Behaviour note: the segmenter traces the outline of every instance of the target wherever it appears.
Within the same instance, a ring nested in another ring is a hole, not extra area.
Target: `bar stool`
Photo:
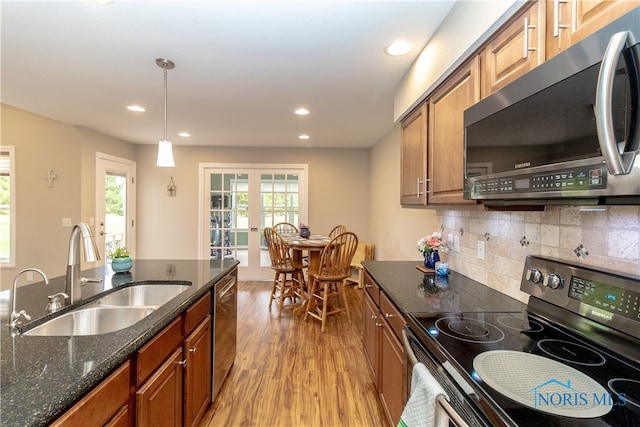
[[[321,332],[325,331],[327,316],[345,312],[351,324],[351,316],[345,296],[344,281],[351,273],[351,261],[358,245],[358,238],[353,232],[345,232],[333,238],[321,253],[319,272],[309,272],[309,299],[305,316],[305,320],[310,316],[321,321]]]
[[[290,300],[286,307],[297,307],[303,298],[304,280],[302,265],[297,265],[293,260],[288,246],[280,234],[270,227],[264,229],[264,235],[268,248],[271,261],[271,267],[275,273],[269,303],[270,309],[274,300],[278,303],[278,313],[280,317],[285,306],[285,299]]]

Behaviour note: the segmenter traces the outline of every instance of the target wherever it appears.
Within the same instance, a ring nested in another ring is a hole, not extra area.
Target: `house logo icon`
[[[555,395],[564,396],[577,394],[571,385],[571,381],[567,379],[566,384],[554,378],[553,378],[531,389],[534,394],[534,408],[537,408],[541,404],[547,405],[550,403],[554,404],[554,400],[558,401],[552,397]],[[545,394],[544,390],[548,390],[552,388],[552,393],[546,392]],[[561,401],[556,403],[562,403]]]

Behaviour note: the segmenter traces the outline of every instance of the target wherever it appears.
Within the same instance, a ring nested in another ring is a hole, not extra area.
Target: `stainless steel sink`
[[[28,336],[64,336],[97,335],[117,331],[131,326],[146,317],[158,308],[189,288],[189,285],[171,284],[157,284],[155,285],[138,285],[120,289],[104,296],[91,303],[52,319],[23,333]]]
[[[100,306],[135,307],[146,307],[157,308],[174,298],[184,291],[188,289],[189,285],[170,284],[168,285],[162,284],[156,285],[140,285],[124,288],[111,293],[97,300],[96,304]]]
[[[156,309],[152,307],[120,307],[96,306],[92,303],[90,307],[80,308],[55,318],[34,328],[23,333],[23,335],[32,336],[64,336],[97,335],[112,332],[126,328],[138,322],[153,312]]]

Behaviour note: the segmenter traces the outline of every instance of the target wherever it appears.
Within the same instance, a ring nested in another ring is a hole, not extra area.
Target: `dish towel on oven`
[[[441,427],[436,422],[436,400],[439,395],[443,395],[447,397],[446,393],[438,382],[423,363],[418,363],[413,366],[411,389],[411,394],[401,416],[398,427]],[[449,424],[443,420],[439,420],[444,426]]]

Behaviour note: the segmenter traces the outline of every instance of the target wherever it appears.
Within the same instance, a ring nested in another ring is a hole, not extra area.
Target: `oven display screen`
[[[640,320],[640,315],[639,307],[640,301],[640,293],[630,291],[602,283],[595,282],[579,278],[574,276],[571,280],[569,292],[570,297],[579,301],[590,305],[604,311],[635,320]]]

